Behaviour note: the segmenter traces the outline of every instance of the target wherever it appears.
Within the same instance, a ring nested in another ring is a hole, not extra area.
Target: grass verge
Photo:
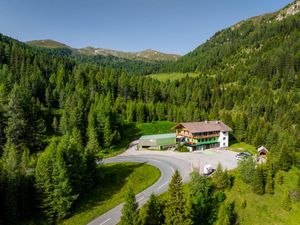
[[[70,217],[62,221],[59,225],[83,225],[113,208],[124,201],[123,197],[125,192],[129,185],[132,185],[135,193],[137,194],[153,184],[160,178],[160,170],[150,165],[141,163],[114,163],[102,165],[99,169],[104,178],[100,185],[93,190],[89,191],[87,195],[78,200]]]
[[[242,142],[237,142],[239,143],[235,143],[229,146],[227,149],[232,151],[239,152],[243,152],[247,151],[254,155],[257,154],[257,151],[255,147],[249,144]]]

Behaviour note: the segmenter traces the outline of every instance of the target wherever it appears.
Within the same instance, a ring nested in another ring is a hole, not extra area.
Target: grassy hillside
[[[142,135],[160,134],[167,133],[171,133],[175,132],[174,129],[172,129],[176,124],[177,123],[166,121],[155,121],[157,122],[143,123],[137,124],[136,126],[139,131],[139,134]]]
[[[292,208],[290,212],[284,210],[281,206],[283,200],[284,194],[288,191],[295,189],[297,182],[297,175],[300,171],[296,168],[294,168],[288,172],[281,172],[284,176],[284,180],[282,186],[278,183],[278,175],[275,180],[275,194],[273,195],[265,194],[261,196],[253,193],[250,186],[243,183],[240,179],[236,178],[233,187],[227,194],[228,201],[235,201],[235,210],[237,214],[239,224],[248,225],[258,224],[263,225],[268,225],[272,224],[281,225],[296,225],[300,224],[300,202],[298,201],[292,200]]]
[[[78,201],[72,213],[71,217],[58,224],[65,225],[82,225],[86,224],[93,219],[111,209],[124,201],[124,194],[128,187],[128,186],[133,184],[134,191],[136,194],[142,191],[153,184],[160,177],[160,173],[159,169],[147,164],[135,163],[114,163],[110,164],[102,165],[101,172],[105,178],[104,179],[101,186],[97,187],[86,196],[85,196]]]
[[[183,73],[178,72],[174,73],[161,73],[148,75],[152,78],[156,79],[160,81],[164,81],[171,80],[169,81],[178,80],[188,77],[186,76],[191,77],[196,77],[200,75],[197,73]]]

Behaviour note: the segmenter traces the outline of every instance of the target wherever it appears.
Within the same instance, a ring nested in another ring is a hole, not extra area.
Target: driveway
[[[211,164],[215,169],[219,161],[224,168],[231,169],[235,168],[237,166],[237,162],[235,158],[236,153],[226,150],[220,150],[214,149],[196,152],[183,153],[170,151],[162,151],[136,150],[137,141],[131,143],[127,151],[118,156],[110,158],[104,160],[104,163],[121,162],[144,162],[159,168],[161,172],[161,176],[157,182],[142,192],[136,195],[136,199],[140,206],[146,203],[151,193],[161,194],[167,191],[169,183],[175,170],[179,171],[183,179],[183,183],[189,181],[189,175],[193,168],[198,171],[199,167],[201,172],[203,172],[203,168],[205,164]],[[108,211],[108,212],[91,221],[88,225],[116,225],[120,220],[123,203]]]

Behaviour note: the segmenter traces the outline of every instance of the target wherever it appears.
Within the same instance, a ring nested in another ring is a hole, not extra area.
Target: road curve
[[[139,205],[140,206],[144,205],[152,193],[160,194],[168,190],[168,185],[175,170],[178,170],[183,178],[184,183],[188,180],[190,171],[189,164],[180,159],[172,158],[172,160],[167,156],[148,155],[146,156],[119,156],[111,158],[105,159],[103,163],[128,162],[135,162],[146,163],[154,166],[158,168],[161,172],[161,176],[157,182],[140,193],[136,195],[136,199]],[[90,225],[113,225],[117,224],[120,220],[122,207],[123,207],[123,203],[122,203],[87,224]]]

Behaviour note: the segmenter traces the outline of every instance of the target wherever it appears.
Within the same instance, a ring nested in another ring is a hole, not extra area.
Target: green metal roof
[[[176,134],[174,133],[166,133],[168,134],[164,134],[150,135],[145,135],[140,138],[140,139],[144,140],[145,139],[161,139],[172,138],[176,138]]]

